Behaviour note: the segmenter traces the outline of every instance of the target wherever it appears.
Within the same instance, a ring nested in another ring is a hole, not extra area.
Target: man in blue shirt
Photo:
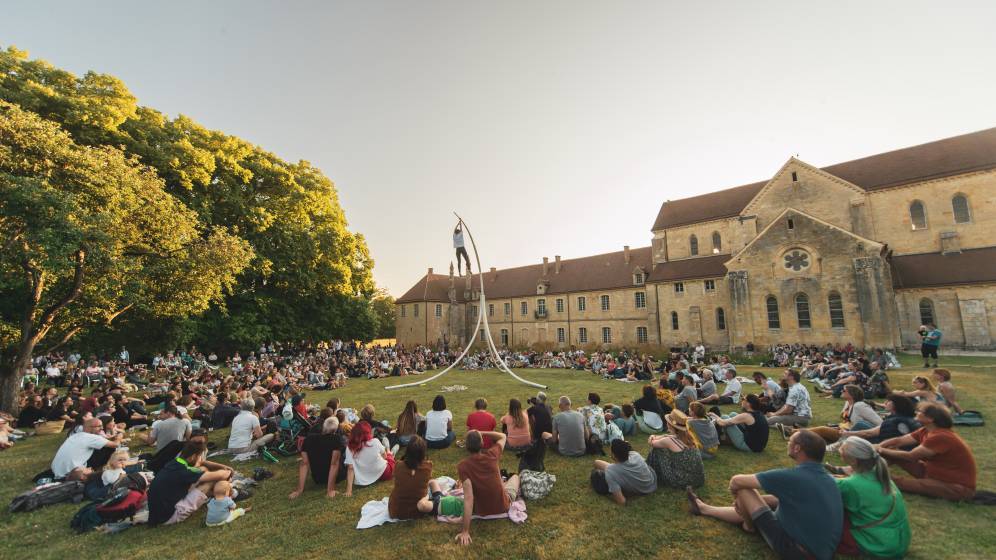
[[[833,479],[822,467],[826,443],[812,431],[800,430],[791,437],[788,444],[788,455],[797,463],[794,468],[769,470],[755,475],[736,475],[730,481],[730,490],[735,498],[733,507],[719,507],[708,505],[697,497],[690,487],[686,489],[691,512],[742,526],[747,532],[759,532],[768,545],[782,559],[803,559],[811,556],[821,560],[832,560],[842,534],[843,526],[843,508],[840,493]],[[760,489],[771,494],[762,495]]]
[[[929,323],[922,325],[918,331],[921,337],[922,342],[921,347],[921,354],[924,360],[924,368],[938,367],[938,352],[942,337],[942,333],[934,324]],[[929,358],[933,358],[934,364],[930,366]]]

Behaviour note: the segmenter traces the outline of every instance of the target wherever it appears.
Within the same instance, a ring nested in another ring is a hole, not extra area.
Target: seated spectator
[[[933,378],[937,386],[937,392],[940,397],[941,402],[944,404],[956,414],[963,414],[963,408],[958,404],[955,387],[951,382],[951,373],[946,369],[934,369],[933,374]]]
[[[708,415],[704,405],[700,402],[694,402],[689,405],[689,415],[685,423],[685,426],[693,437],[696,445],[703,454],[704,459],[713,457],[718,450],[719,444],[719,437],[718,432],[712,420]]]
[[[764,415],[760,410],[763,406],[760,397],[750,394],[741,401],[742,412],[731,412],[721,416],[714,412],[709,413],[715,425],[725,436],[725,440],[738,450],[759,453],[764,450],[768,442],[769,428]]]
[[[587,432],[592,435],[605,445],[614,440],[622,437],[621,431],[613,424],[606,421],[604,412],[599,405],[601,398],[597,393],[592,392],[588,394],[587,405],[578,410],[585,419]]]
[[[846,385],[843,394],[845,404],[841,413],[841,424],[834,426],[825,426],[810,428],[810,430],[819,435],[828,443],[833,443],[839,440],[845,430],[853,429],[857,431],[865,430],[876,427],[882,423],[882,419],[864,399],[864,392],[858,385]],[[784,436],[792,433],[793,429],[778,425]]]
[[[837,552],[851,556],[865,556],[875,558],[904,558],[911,542],[911,532],[903,496],[892,480],[886,462],[869,442],[859,437],[851,437],[844,442],[840,454],[852,473],[847,478],[836,478],[835,481],[840,492],[845,513],[844,532]]]
[[[190,421],[179,417],[179,413],[178,408],[172,405],[168,405],[160,412],[159,419],[153,423],[151,431],[147,438],[148,445],[155,445],[157,453],[172,441],[186,441],[189,437],[192,429],[192,425]]]
[[[519,491],[519,475],[513,475],[503,483],[500,471],[500,460],[506,441],[506,435],[496,432],[482,433],[472,429],[465,437],[468,456],[458,464],[458,479],[462,484],[464,495],[464,510],[462,530],[456,537],[456,541],[462,545],[469,545],[472,541],[470,533],[472,515],[485,516],[507,513],[511,503],[517,499]],[[483,436],[490,437],[493,441],[492,448],[483,449]],[[576,413],[579,419],[581,414]]]
[[[105,487],[112,485],[125,476],[126,476],[125,469],[130,460],[129,451],[122,449],[117,449],[111,455],[103,469],[101,475],[101,482]]]
[[[206,470],[202,468],[207,452],[204,443],[199,441],[191,441],[186,443],[176,458],[165,465],[156,475],[149,487],[148,494],[149,516],[148,521],[149,527],[182,522],[208,501],[208,495],[213,495],[215,483],[230,480],[234,472],[229,468],[214,470]]]
[[[651,448],[647,458],[647,464],[655,473],[658,487],[665,486],[675,488],[698,487],[704,484],[705,478],[703,461],[700,452],[693,446],[687,445],[676,436],[671,434],[658,436],[653,435],[648,438],[648,443]]]
[[[716,384],[713,378],[713,371],[705,367],[702,372],[703,381],[699,386],[697,390],[698,399],[704,399],[713,397],[717,392]]]
[[[246,514],[251,508],[238,508],[235,503],[232,497],[233,491],[232,485],[227,481],[220,481],[214,484],[213,493],[213,497],[207,502],[207,513],[205,522],[208,527],[215,527],[227,524]]]
[[[491,413],[486,411],[488,404],[487,399],[480,398],[475,401],[475,411],[467,416],[466,427],[470,430],[477,430],[483,432],[495,431],[497,424],[496,419]],[[489,448],[492,442],[488,438],[484,438],[484,449]]]
[[[426,427],[425,438],[429,449],[441,449],[449,447],[453,442],[455,438],[452,426],[452,413],[446,409],[446,403],[445,399],[442,395],[438,395],[433,399],[432,410],[426,413]]]
[[[521,402],[517,399],[512,398],[509,402],[508,413],[501,418],[502,432],[507,435],[507,440],[506,449],[513,452],[519,452],[527,450],[531,446],[532,440],[528,416],[522,408]]]
[[[924,376],[915,376],[912,380],[913,390],[909,391],[895,390],[892,393],[913,399],[917,402],[937,402],[944,403],[944,398],[939,392],[932,379]]]
[[[110,440],[98,435],[102,428],[102,422],[96,418],[90,418],[84,421],[82,431],[72,434],[61,444],[50,466],[55,478],[60,479],[69,477],[77,479],[85,479],[95,470],[103,468],[114,451],[120,444],[121,436]]]
[[[920,424],[915,420],[916,410],[916,405],[911,399],[898,395],[891,394],[886,397],[884,407],[888,414],[878,426],[862,430],[843,430],[837,443],[828,446],[828,451],[834,452],[838,451],[840,446],[848,437],[857,436],[874,443],[879,443],[887,439],[907,435],[920,428]]]
[[[408,445],[413,436],[418,435],[420,426],[424,421],[424,417],[418,413],[417,404],[413,399],[406,402],[405,408],[399,416],[397,420],[396,428],[392,435],[388,437],[393,440],[393,446],[403,447]]]
[[[391,517],[397,519],[412,519],[431,512],[432,508],[432,500],[427,505],[420,503],[426,498],[427,490],[432,479],[433,463],[427,459],[427,448],[425,440],[415,434],[409,441],[404,459],[401,464],[396,465],[393,475],[394,485],[389,498],[388,511]]]
[[[785,372],[784,380],[788,387],[785,404],[777,410],[767,414],[767,422],[770,427],[780,424],[791,426],[808,426],[812,419],[811,401],[809,393],[800,382],[800,376],[797,371],[790,369]]]
[[[610,496],[618,505],[626,505],[626,495],[633,496],[651,494],[657,490],[656,474],[649,467],[646,462],[637,452],[633,451],[629,443],[621,439],[616,439],[611,442],[611,451],[614,463],[598,460],[594,460],[594,469],[591,476],[592,485],[597,493]]]
[[[695,402],[698,398],[698,394],[694,386],[694,380],[691,375],[687,374],[677,373],[677,380],[681,389],[675,399],[675,407],[683,413],[688,414],[688,407],[691,402]]]
[[[330,416],[324,420],[319,433],[311,433],[304,440],[301,451],[301,459],[298,469],[298,480],[296,489],[288,496],[291,500],[295,499],[303,493],[306,479],[310,473],[312,479],[315,484],[326,488],[327,496],[333,499],[336,495],[335,485],[346,478],[347,467],[345,465],[345,441],[339,430],[339,419],[334,416]]]
[[[45,420],[45,413],[43,409],[44,398],[40,395],[29,396],[24,408],[21,409],[17,419],[17,428],[22,430],[34,428],[36,424]]]
[[[973,453],[966,443],[952,430],[953,420],[949,411],[945,406],[937,403],[919,403],[916,419],[923,426],[911,434],[886,440],[879,444],[879,453],[891,464],[896,464],[911,474],[914,478],[900,477],[895,479],[896,485],[905,492],[956,501],[971,500],[975,495],[977,468]],[[917,445],[911,451],[900,449],[910,445]]]
[[[637,424],[641,431],[648,434],[660,434],[665,430],[664,417],[671,409],[658,399],[657,392],[650,384],[643,387],[641,398],[637,399],[633,404],[636,414],[636,418]]]
[[[823,560],[832,559],[843,532],[843,508],[841,496],[834,481],[823,468],[822,463],[826,445],[820,437],[810,431],[798,431],[789,439],[788,454],[796,463],[796,468],[771,470],[752,475],[742,474],[734,476],[730,481],[729,487],[734,496],[734,505],[730,507],[719,507],[706,504],[689,488],[687,492],[691,514],[711,517],[740,526],[748,532],[758,532],[773,551],[781,558],[803,558],[810,556]],[[771,495],[762,495],[758,490],[764,490]]]
[[[769,412],[774,411],[781,407],[785,399],[785,392],[779,384],[766,376],[761,372],[753,372],[753,379],[761,389],[761,392],[757,394],[760,399],[762,407],[758,412]]]
[[[632,404],[627,403],[619,407],[613,407],[611,412],[612,416],[612,422],[617,426],[624,437],[635,434],[637,427],[635,417],[635,409]]]
[[[371,426],[373,433],[373,435],[379,439],[386,438],[391,431],[389,424],[375,419],[376,411],[374,405],[367,403],[359,412],[360,419],[368,422]]]
[[[229,403],[227,393],[222,392],[217,395],[217,403],[214,408],[211,415],[211,425],[213,429],[222,429],[228,427],[240,412],[240,408]]]
[[[382,480],[390,480],[393,476],[395,458],[390,452],[386,450],[380,440],[373,437],[370,425],[362,420],[354,426],[350,432],[347,444],[345,462],[347,469],[346,496],[351,497],[354,483],[358,486],[368,486]]]
[[[247,398],[240,402],[241,412],[231,421],[231,430],[227,448],[234,454],[238,454],[256,451],[259,447],[263,447],[274,439],[275,433],[263,434],[259,419],[255,411],[255,401]]]
[[[714,402],[720,405],[733,404],[738,404],[741,398],[742,384],[736,378],[736,369],[726,368],[723,370],[726,381],[725,389],[721,395],[714,393],[699,400],[704,404],[712,403]]]
[[[583,456],[586,451],[586,430],[583,416],[578,412],[571,409],[571,399],[566,396],[561,396],[558,403],[559,411],[552,419],[552,433],[543,433],[542,436],[547,445],[554,447],[562,455],[572,457]]]

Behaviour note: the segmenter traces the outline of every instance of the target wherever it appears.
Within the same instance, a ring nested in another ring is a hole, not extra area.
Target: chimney
[[[543,276],[546,277],[548,273],[548,267],[549,261],[548,257],[543,257]]]
[[[428,269],[428,275],[432,275],[433,273],[433,269],[434,268],[430,267]]]
[[[630,246],[625,244],[624,249],[624,259],[626,264],[630,264]]]
[[[560,273],[561,263],[561,256],[556,254],[555,259],[555,274],[559,274]]]

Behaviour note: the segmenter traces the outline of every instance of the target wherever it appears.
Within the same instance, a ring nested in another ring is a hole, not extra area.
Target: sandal
[[[686,486],[685,490],[687,499],[689,506],[689,510],[692,515],[700,516],[702,513],[697,503],[699,499],[691,486]]]

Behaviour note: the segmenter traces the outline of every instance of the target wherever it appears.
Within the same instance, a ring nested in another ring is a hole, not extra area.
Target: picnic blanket
[[[388,523],[395,523],[403,520],[390,517],[388,510],[389,497],[385,497],[380,500],[369,501],[362,506],[356,529],[364,529],[378,526]],[[485,516],[474,515],[473,519],[485,520],[500,519],[508,519],[517,524],[525,522],[527,517],[525,502],[520,498],[511,503],[509,511],[501,514]],[[456,481],[449,477],[443,476],[436,479],[444,495],[462,496],[462,489],[455,488]],[[459,517],[436,516],[437,521],[449,523],[455,523],[463,518]]]

